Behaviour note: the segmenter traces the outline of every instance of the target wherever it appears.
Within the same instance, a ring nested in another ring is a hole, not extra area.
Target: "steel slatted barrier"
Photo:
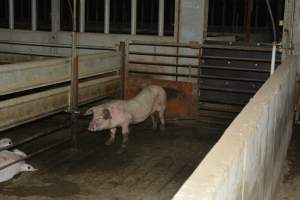
[[[199,101],[198,112],[198,120],[210,123],[224,123],[217,118],[227,117],[227,113],[233,113],[229,110],[235,110],[233,115],[229,121],[224,124],[226,127],[230,123],[243,107],[269,77],[270,71],[272,47],[260,45],[261,46],[253,46],[230,43],[218,42],[206,42],[203,44],[191,43],[154,42],[136,41],[130,41],[128,53],[129,73],[132,75],[142,75],[142,77],[152,77],[157,78],[172,77],[176,80],[187,81],[194,81],[198,82],[198,97]],[[281,50],[278,48],[276,58],[276,65],[281,64]]]

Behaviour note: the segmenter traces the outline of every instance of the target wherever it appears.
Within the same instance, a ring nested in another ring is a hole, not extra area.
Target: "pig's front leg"
[[[125,148],[127,146],[129,138],[128,139],[129,133],[129,124],[124,124],[122,127],[122,134],[123,138],[122,143],[122,147]]]
[[[110,136],[108,140],[107,140],[105,144],[108,146],[112,144],[115,140],[115,136],[117,128],[116,130],[116,128],[112,128],[111,130],[110,128]]]

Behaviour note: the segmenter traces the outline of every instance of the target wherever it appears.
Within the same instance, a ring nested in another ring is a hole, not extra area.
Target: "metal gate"
[[[197,91],[196,95],[197,99],[197,115],[196,119],[203,123],[214,125],[219,125],[226,128],[247,103],[249,100],[269,77],[272,53],[272,48],[269,46],[265,46],[258,44],[252,46],[248,45],[220,42],[207,42],[203,44],[191,43],[176,43],[132,41],[128,45],[128,49],[129,76],[137,76],[145,78],[164,79],[172,80],[176,82],[192,82],[196,87]],[[281,54],[278,50],[276,57],[276,65],[280,64],[281,60]]]

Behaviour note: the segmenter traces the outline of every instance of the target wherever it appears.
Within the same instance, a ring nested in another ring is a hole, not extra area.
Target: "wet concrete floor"
[[[195,121],[168,121],[166,132],[162,133],[152,131],[150,121],[131,127],[130,142],[126,150],[120,153],[121,134],[119,129],[116,143],[108,147],[103,144],[108,137],[108,132],[91,133],[87,132],[88,119],[80,120],[79,127],[80,136],[79,149],[75,150],[71,144],[65,144],[31,159],[27,161],[39,170],[35,172],[21,174],[9,181],[0,184],[0,199],[11,200],[19,199],[26,200],[40,200],[65,199],[87,200],[112,199],[116,200],[155,199],[171,199],[176,192],[220,137],[222,130],[204,128]],[[43,129],[65,123],[69,118],[65,115],[58,115],[42,120],[1,133],[0,138],[10,137],[16,142]],[[70,129],[65,129],[52,135],[20,147],[19,149],[29,153],[60,140],[70,135]]]
[[[285,161],[283,172],[284,170],[284,176],[282,181],[280,184],[277,196],[276,195],[276,200],[299,200],[300,198],[300,126],[299,124],[294,127],[294,130],[293,134],[288,150],[286,162]]]

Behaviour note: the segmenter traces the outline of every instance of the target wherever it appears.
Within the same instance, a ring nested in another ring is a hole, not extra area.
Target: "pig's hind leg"
[[[122,137],[123,135],[122,146],[123,148],[127,147],[127,146],[129,139],[129,124],[126,124],[122,126]]]
[[[165,107],[162,106],[158,111],[159,117],[161,123],[160,124],[160,131],[164,132],[165,130],[165,120],[164,116],[165,112]]]
[[[117,128],[116,130],[116,128],[112,128],[111,130],[110,128],[110,136],[108,140],[107,140],[105,144],[108,146],[112,144],[115,140],[115,136]]]
[[[157,130],[157,122],[155,114],[157,114],[155,112],[151,114],[152,124],[152,129],[153,131]]]

